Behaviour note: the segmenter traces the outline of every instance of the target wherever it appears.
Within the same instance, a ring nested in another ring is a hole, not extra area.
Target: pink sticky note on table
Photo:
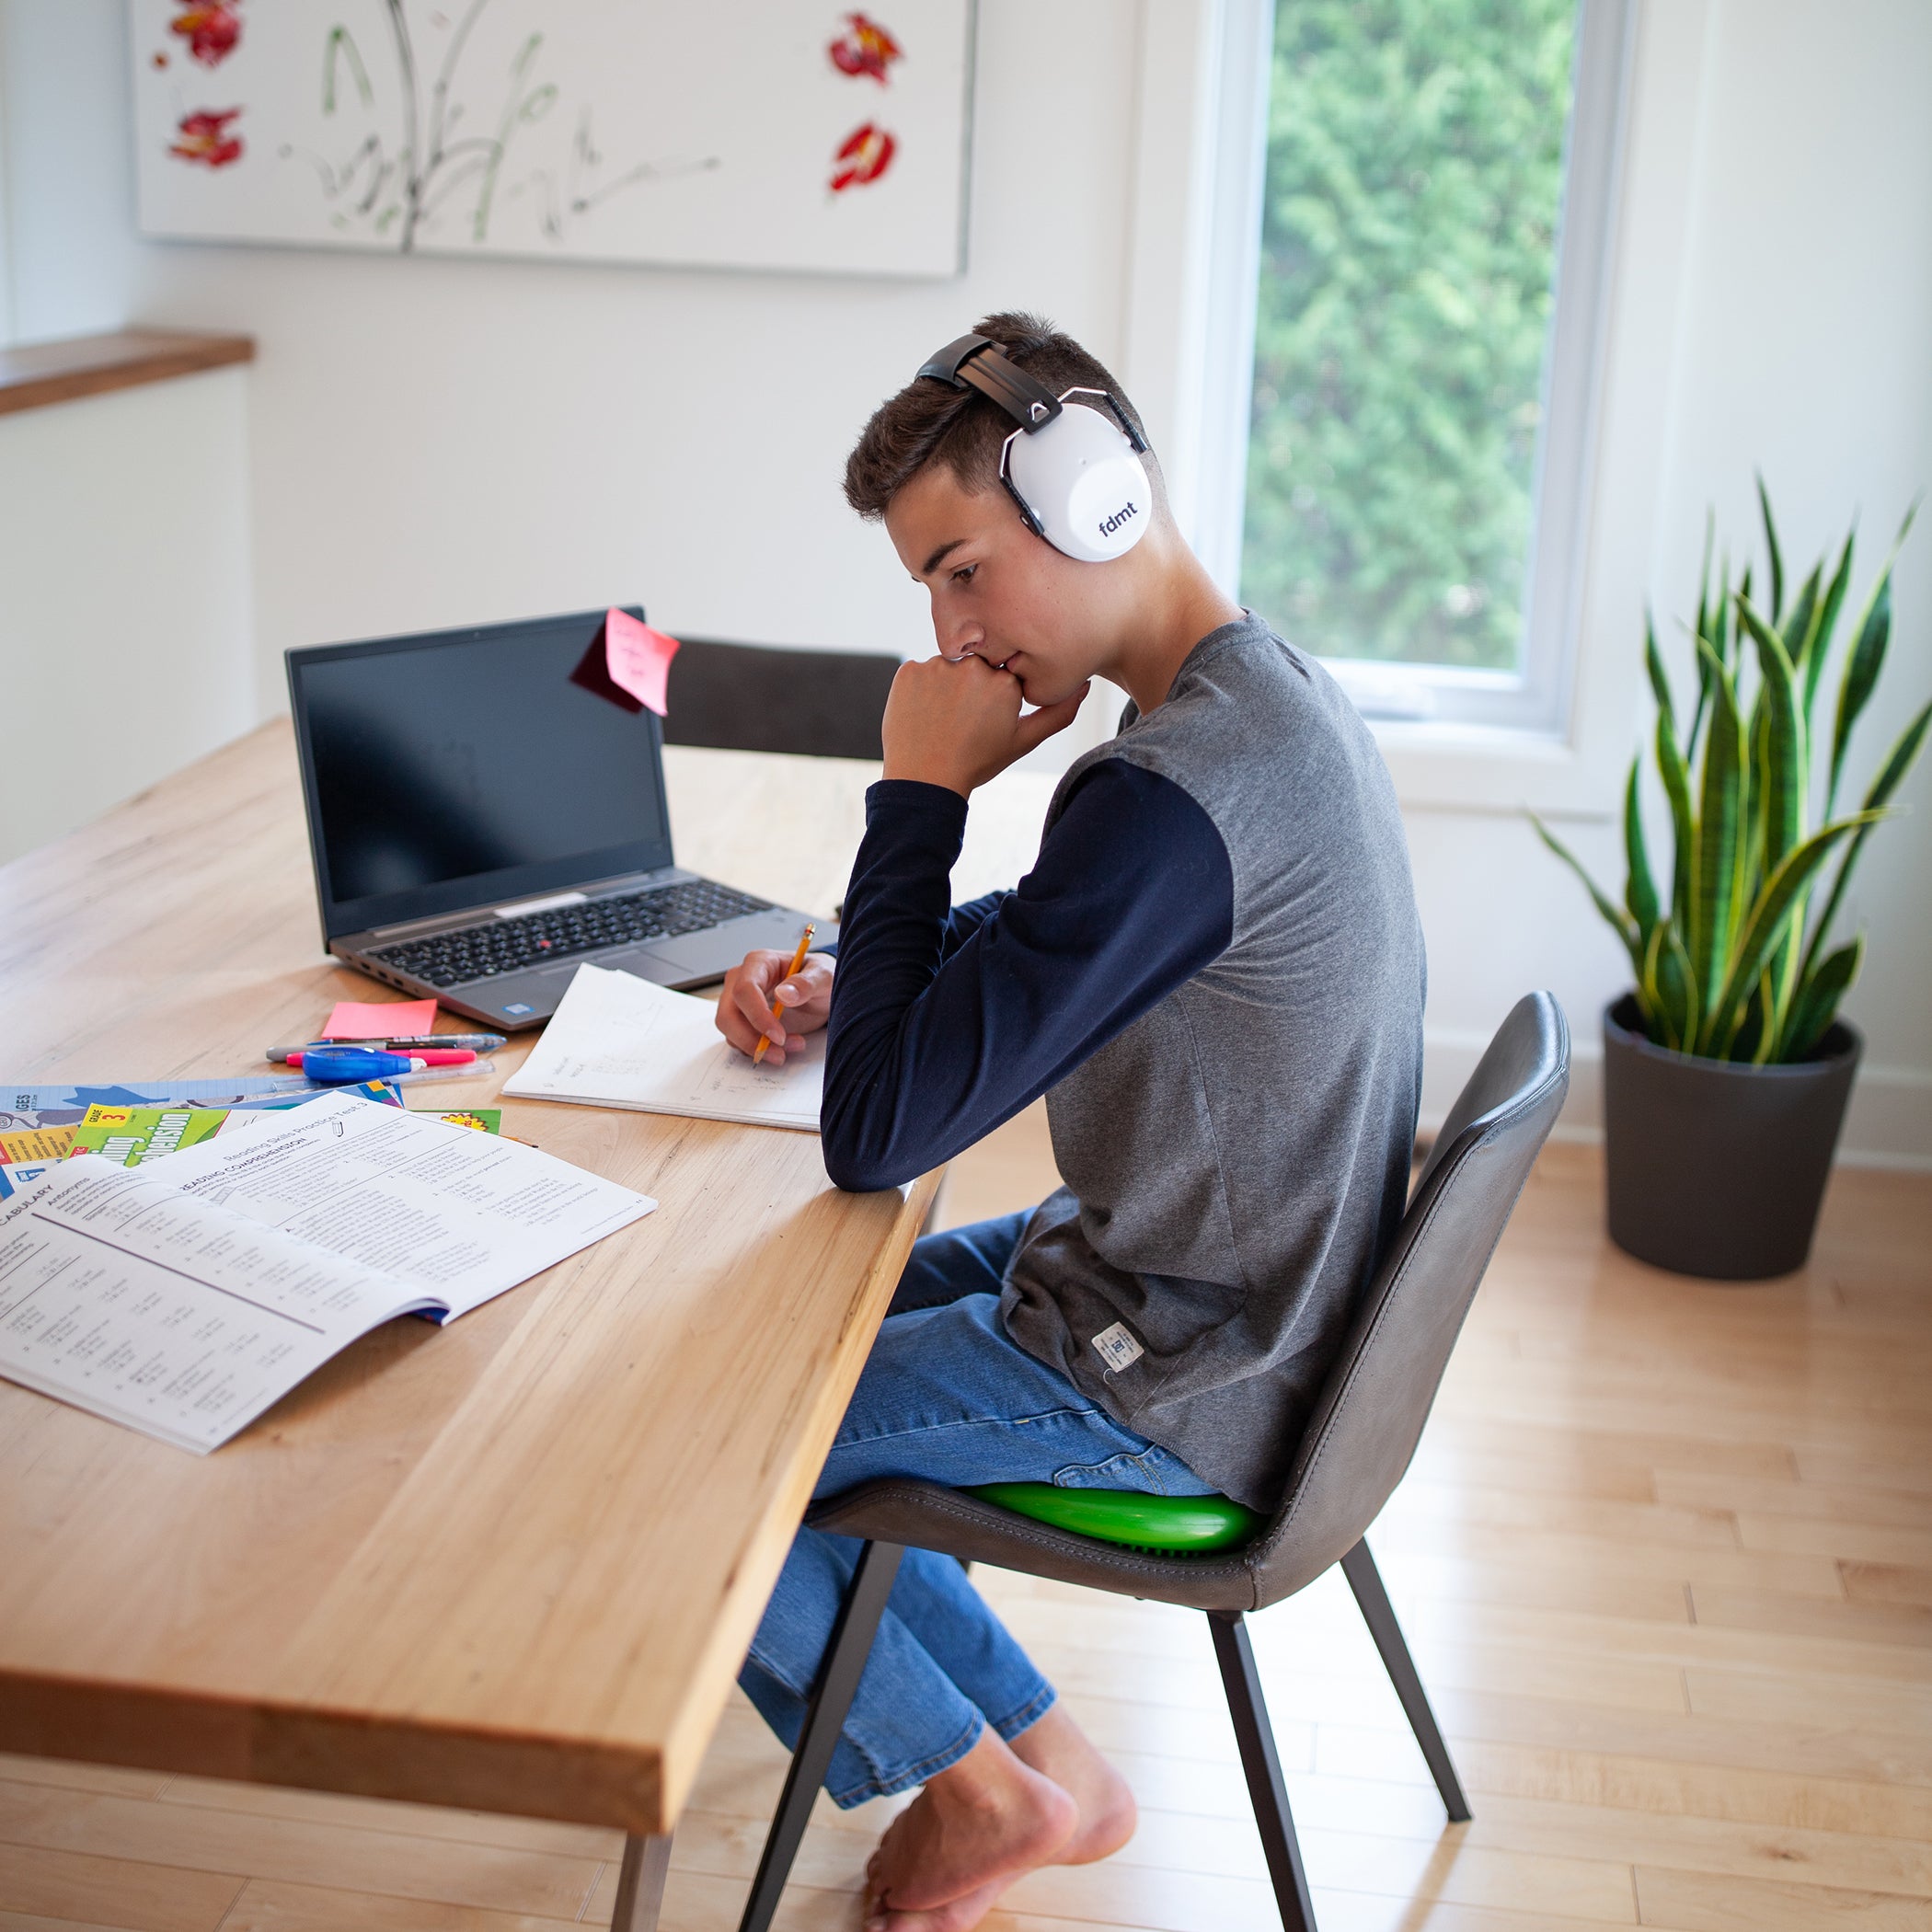
[[[428,1034],[433,1030],[438,1004],[433,998],[415,1001],[372,1003],[338,1002],[318,1038],[328,1040],[370,1040],[395,1037],[408,1038]]]
[[[667,682],[670,664],[680,647],[679,641],[614,607],[607,611],[605,622],[605,666],[614,684],[661,717],[667,715]]]

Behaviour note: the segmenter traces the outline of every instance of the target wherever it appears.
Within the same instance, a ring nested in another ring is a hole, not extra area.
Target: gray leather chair
[[[1206,1612],[1272,1880],[1286,1932],[1315,1932],[1313,1909],[1244,1616],[1296,1593],[1340,1562],[1413,1728],[1453,1823],[1471,1814],[1364,1537],[1410,1462],[1469,1305],[1568,1089],[1569,1029],[1556,999],[1543,992],[1524,997],[1508,1016],[1451,1111],[1414,1186],[1394,1245],[1375,1272],[1304,1440],[1274,1517],[1246,1547],[1219,1555],[1167,1556],[1098,1541],[1012,1512],[973,1495],[915,1480],[876,1480],[812,1507],[809,1524],[867,1543],[829,1647],[743,1922],[742,1932],[765,1932],[849,1705],[903,1549],[909,1547]]]

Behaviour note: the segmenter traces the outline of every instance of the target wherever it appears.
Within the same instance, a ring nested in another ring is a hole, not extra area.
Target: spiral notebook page
[[[507,1097],[563,1100],[751,1124],[818,1132],[823,1072],[823,1034],[812,1035],[800,1053],[788,1053],[784,1066],[755,1065],[718,1034],[711,1003],[658,986],[632,975],[587,964],[580,967],[562,1001],[523,1066],[501,1089]]]

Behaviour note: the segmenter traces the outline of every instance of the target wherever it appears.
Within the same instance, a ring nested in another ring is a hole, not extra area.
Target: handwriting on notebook
[[[823,1072],[822,1035],[814,1036],[800,1052],[788,1052],[783,1067],[755,1066],[718,1035],[713,1006],[623,972],[581,965],[535,1051],[503,1090],[509,1096],[569,1101],[814,1132],[818,1130]]]

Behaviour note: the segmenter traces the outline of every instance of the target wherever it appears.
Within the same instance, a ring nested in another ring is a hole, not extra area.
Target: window
[[[1249,270],[1254,328],[1239,568],[1239,594],[1293,640],[1321,654],[1370,714],[1554,729],[1567,698],[1630,8],[1624,0],[1277,0],[1269,61],[1259,265]]]

